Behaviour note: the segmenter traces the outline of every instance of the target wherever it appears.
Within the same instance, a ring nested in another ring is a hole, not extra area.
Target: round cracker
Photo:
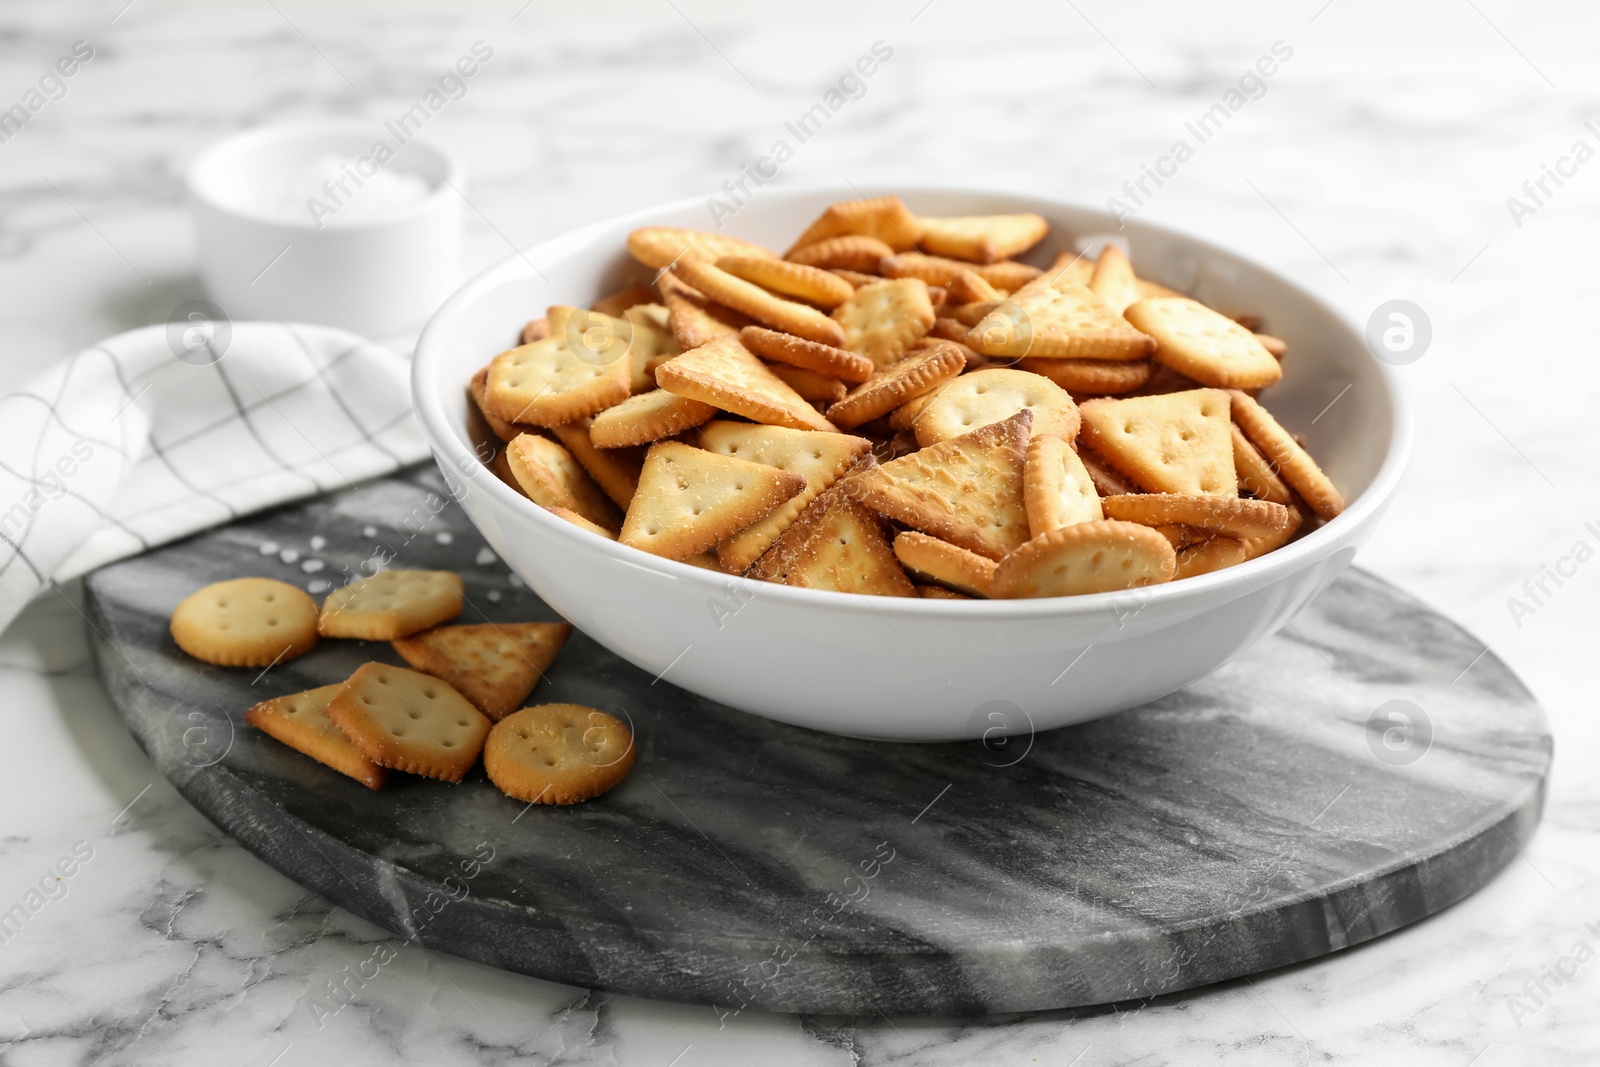
[[[491,730],[483,752],[486,773],[496,786],[513,798],[527,802],[566,805],[593,798],[613,788],[627,777],[636,756],[631,731],[619,719],[591,707],[573,704],[547,704],[522,709],[503,719]]]
[[[1113,520],[1098,520],[1067,526],[1032,539],[1000,560],[988,593],[993,598],[1022,598],[1064,596],[1116,591],[1170,581],[1176,573],[1176,554],[1167,539],[1150,527]]]
[[[1058,436],[1070,441],[1076,436],[1080,420],[1076,404],[1065,390],[1040,374],[1005,368],[988,368],[966,374],[944,386],[917,417],[913,428],[919,442],[923,447],[970,432],[982,426],[1009,418],[1025,408],[1033,412],[1032,434],[1036,436]]]
[[[298,588],[276,580],[261,578],[241,578],[208,585],[182,600],[171,615],[170,630],[177,645],[190,656],[219,666],[264,667],[298,657],[316,645],[318,638],[318,608],[314,600]]]
[[[448,621],[462,613],[464,586],[461,577],[453,572],[397,569],[358,579],[334,591],[326,598],[318,624],[322,636],[387,641],[403,638]]]

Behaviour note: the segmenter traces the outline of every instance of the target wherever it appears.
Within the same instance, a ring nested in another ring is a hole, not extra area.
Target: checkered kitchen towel
[[[339,330],[307,325],[214,322],[200,316],[123,334],[90,347],[0,400],[0,629],[6,627],[42,587],[271,505],[335,489],[421,459],[428,451],[411,417],[407,362],[396,353]]]

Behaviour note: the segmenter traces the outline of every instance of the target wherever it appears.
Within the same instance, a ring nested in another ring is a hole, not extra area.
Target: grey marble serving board
[[[98,665],[115,704],[154,763],[200,811],[290,878],[401,936],[461,956],[567,983],[718,1007],[857,1014],[1005,1012],[1134,1000],[1306,960],[1382,935],[1448,907],[1512,862],[1539,822],[1552,747],[1543,713],[1519,680],[1474,637],[1371,575],[1351,570],[1281,633],[1207,679],[1151,705],[1089,724],[993,744],[900,745],[840,738],[771,722],[703,700],[651,677],[576,633],[529,701],[587,702],[631,719],[639,748],[631,777],[610,794],[573,808],[528,807],[501,794],[477,770],[458,786],[402,776],[375,793],[242,725],[242,712],[257,700],[339,680],[369,658],[399,662],[387,645],[336,641],[267,672],[213,668],[179,654],[167,633],[167,615],[183,596],[207,582],[246,575],[274,576],[320,591],[375,560],[461,572],[470,604],[461,622],[555,618],[487,549],[430,467],[243,521],[97,572],[87,582]]]

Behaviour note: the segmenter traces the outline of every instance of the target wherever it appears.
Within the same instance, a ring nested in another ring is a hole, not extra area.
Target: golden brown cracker
[[[1292,512],[1283,505],[1263,500],[1200,494],[1146,493],[1104,498],[1100,503],[1107,517],[1151,526],[1181,524],[1236,538],[1245,538],[1275,534],[1292,525]]]
[[[970,600],[974,598],[942,586],[934,585],[917,585],[915,588],[918,596],[925,599],[964,600]]]
[[[550,333],[548,320],[544,318],[529,320],[524,326],[519,336],[519,344],[526,345],[548,337]]]
[[[658,297],[656,291],[648,285],[636,285],[595,300],[590,307],[595,312],[615,317],[621,317],[630,309],[637,306],[656,304]]]
[[[291,748],[375,790],[382,788],[387,778],[388,770],[370,760],[327,718],[327,705],[343,684],[337,683],[260,702],[246,711],[243,721]]]
[[[495,623],[443,626],[392,642],[397,653],[414,668],[444,680],[494,722],[502,719],[516,709],[547,670],[573,630],[568,622],[550,623]]]
[[[972,597],[986,597],[996,568],[993,560],[952,544],[916,531],[909,530],[898,533],[893,542],[894,553],[905,570],[915,579],[943,584]]]
[[[828,409],[829,420],[840,429],[849,430],[886,414],[915,397],[928,392],[957,377],[965,367],[965,361],[954,347],[945,341],[938,346],[913,354],[902,360],[887,365]]]
[[[519,434],[527,431],[529,427],[509,422],[492,413],[485,405],[485,391],[487,386],[489,367],[485,366],[475,373],[469,384],[468,393],[474,404],[493,434],[501,441],[510,441]]]
[[[827,239],[845,235],[864,235],[881,241],[895,251],[913,248],[922,230],[918,219],[896,195],[878,197],[839,202],[829,205],[795,242],[785,257],[793,259],[794,251]]]
[[[1186,546],[1177,552],[1175,579],[1195,576],[1237,565],[1247,559],[1244,545],[1239,539],[1217,536]]]
[[[1139,300],[1124,311],[1125,320],[1155,340],[1154,359],[1205,385],[1221,388],[1259,389],[1282,378],[1282,367],[1247,328],[1189,298],[1157,298]]]
[[[1147,383],[1151,377],[1154,365],[1148,360],[1122,361],[1118,360],[1039,358],[1023,358],[1015,363],[1016,368],[1045,376],[1075,396],[1092,396],[1115,395],[1134,391]]]
[[[878,266],[879,273],[891,278],[919,278],[928,284],[948,287],[965,272],[975,274],[1001,293],[1011,293],[1037,278],[1043,273],[1037,267],[1009,260],[988,264],[978,264],[915,252],[903,252],[884,259]]]
[[[370,761],[391,769],[457,783],[476,762],[491,725],[488,719],[446,682],[434,676],[381,663],[370,662],[357,669],[329,700],[327,717]]]
[[[853,477],[847,482],[854,497],[890,518],[995,560],[1028,540],[1029,532],[1023,494],[1023,468],[1032,415],[1026,408],[1008,419],[933,445]]]
[[[918,243],[925,251],[938,255],[981,263],[990,263],[1009,258],[1034,246],[1049,233],[1049,224],[1043,217],[1032,213],[1021,214],[922,218],[923,229]]]
[[[530,499],[543,506],[560,506],[579,513],[598,525],[615,529],[618,513],[606,496],[566,448],[554,441],[537,434],[522,434],[506,446],[507,462],[519,486]]]
[[[679,561],[707,549],[758,521],[806,488],[806,480],[799,474],[674,442],[661,442],[650,447],[637,491],[625,519],[619,539],[621,543]]]
[[[1117,591],[1170,581],[1176,573],[1176,554],[1168,541],[1157,532],[1142,525],[1111,520],[1097,520],[1061,527],[1032,539],[1000,560],[989,593],[996,598],[1065,596]]]
[[[168,628],[179,648],[196,659],[221,666],[264,667],[294,659],[317,645],[317,604],[302,590],[277,580],[262,578],[241,578],[211,584],[185,597],[173,611]]]
[[[1317,515],[1325,519],[1333,518],[1343,510],[1344,502],[1337,488],[1309,455],[1260,403],[1242,391],[1230,390],[1232,418],[1247,439],[1260,450],[1261,454],[1277,471],[1284,481],[1301,496]]]
[[[950,280],[946,288],[946,302],[954,304],[963,304],[986,301],[1000,301],[1004,296],[982,277],[972,270],[963,270]]]
[[[545,510],[558,517],[572,524],[610,540],[616,541],[617,537],[616,531],[599,525],[571,510],[560,506],[545,506]]]
[[[653,269],[664,269],[689,257],[713,261],[724,256],[751,256],[775,258],[775,253],[752,243],[730,236],[674,227],[652,226],[634,230],[627,239],[627,250],[636,260]]]
[[[529,803],[566,805],[588,800],[607,792],[625,779],[634,764],[635,748],[632,734],[624,722],[588,706],[569,704],[545,704],[516,711],[495,725],[484,746],[484,767],[491,781],[510,797]]]
[[[553,428],[551,432],[591,478],[619,508],[625,509],[631,500],[643,460],[643,451],[635,448],[600,448],[593,444],[591,433],[593,419],[586,418]]]
[[[885,258],[893,255],[895,251],[879,239],[865,235],[843,235],[826,239],[794,249],[784,257],[789,261],[831,270],[845,270],[872,275],[880,274],[880,265]]]
[[[1254,335],[1257,341],[1276,359],[1281,361],[1287,352],[1287,345],[1285,341],[1272,335],[1256,332]]]
[[[630,366],[625,349],[616,350],[610,362],[591,362],[567,347],[564,337],[554,336],[498,354],[491,363],[484,394],[485,409],[508,422],[550,427],[595,413],[628,397]]]
[[[1062,277],[1047,275],[1025,285],[973,327],[967,343],[981,354],[992,356],[1049,358],[1142,359],[1150,354],[1155,343],[1118,314],[1091,290]]]
[[[793,335],[752,325],[740,331],[740,339],[747,349],[766,360],[781,362],[852,383],[864,382],[874,372],[875,364],[867,357],[844,349],[807,340]]]
[[[1287,485],[1280,479],[1272,466],[1250,442],[1235,423],[1231,428],[1235,468],[1240,493],[1248,492],[1253,497],[1288,506],[1294,502],[1294,495]]]
[[[596,416],[589,430],[591,440],[600,448],[612,449],[645,444],[672,436],[708,421],[715,416],[717,409],[711,405],[661,389],[656,389],[632,397]]]
[[[850,299],[835,309],[832,316],[841,329],[842,339],[837,346],[865,356],[879,369],[902,357],[910,345],[924,335],[933,325],[936,317],[925,284],[915,279],[886,280],[856,290]]]
[[[1079,407],[1082,423],[1079,439],[1099,456],[1140,487],[1150,492],[1195,493],[1237,496],[1237,486],[1228,416],[1228,395],[1219,390],[1201,389],[1137,398],[1099,398],[1087,400]]]
[[[1032,434],[1074,439],[1079,429],[1079,415],[1076,404],[1067,392],[1045,377],[1024,371],[1004,368],[989,368],[965,374],[943,386],[918,416],[913,428],[919,444],[925,446],[970,432],[978,427],[1003,420],[1024,409],[1032,411]]]
[[[322,636],[368,640],[392,641],[444,623],[459,615],[463,606],[464,586],[461,577],[453,572],[397,569],[381,571],[375,575],[357,579],[329,594],[322,607],[317,627]]]
[[[662,274],[657,283],[668,311],[670,331],[682,351],[699,347],[723,336],[735,335],[752,321],[748,316],[716,303],[669,272]]]
[[[1054,529],[1103,518],[1100,496],[1083,461],[1067,440],[1061,437],[1035,434],[1029,442],[1024,465],[1024,500],[1031,536],[1035,537]]]
[[[873,511],[853,499],[842,481],[815,499],[752,566],[749,577],[797,587],[882,596],[915,596],[915,591],[898,562],[885,535],[883,521]]]
[[[822,343],[838,346],[844,341],[844,333],[838,324],[817,308],[779,297],[758,286],[726,272],[709,262],[687,258],[673,267],[676,274],[707,297],[773,328]]]
[[[1127,257],[1117,245],[1108,243],[1103,248],[1095,265],[1089,286],[1117,314],[1122,314],[1127,307],[1141,299],[1136,276]]]
[[[660,367],[657,372],[658,381],[664,390],[759,422],[801,429],[830,431],[836,428],[741,344],[736,337],[724,337],[676,357]]]
[[[1290,506],[1290,522],[1285,528],[1270,534],[1242,539],[1242,544],[1246,560],[1253,559],[1268,552],[1278,549],[1292,540],[1304,524],[1305,518],[1299,508]]]
[[[802,264],[762,257],[732,256],[719,259],[716,265],[727,273],[785,297],[800,300],[830,310],[849,298],[855,289],[849,282],[824,269]]]

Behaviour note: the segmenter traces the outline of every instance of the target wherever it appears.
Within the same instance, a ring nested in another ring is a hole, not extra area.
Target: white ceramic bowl
[[[345,120],[290,121],[228,137],[202,152],[188,169],[187,184],[206,290],[229,318],[321,323],[376,337],[422,324],[456,280],[462,227],[461,191],[465,184],[464,169],[453,154],[424,138],[412,137],[403,144],[382,123]],[[375,173],[407,173],[423,179],[430,191],[417,201],[353,222],[353,212],[373,194],[360,174],[345,180],[344,188],[319,197],[319,213],[275,210],[285,181],[325,155],[348,158]],[[394,154],[386,163],[378,145],[382,141]]]
[[[1080,722],[1145,703],[1197,680],[1286,623],[1334,579],[1372,532],[1401,476],[1412,438],[1412,420],[1392,372],[1368,351],[1360,334],[1320,300],[1275,271],[1200,240],[1137,220],[1121,231],[1138,272],[1229,311],[1253,311],[1289,346],[1285,377],[1262,400],[1292,432],[1299,432],[1349,502],[1345,513],[1295,543],[1236,568],[1133,592],[1031,600],[957,601],[872,597],[793,588],[721,575],[621,546],[551,516],[482,468],[470,441],[466,382],[491,356],[512,344],[522,324],[554,303],[582,304],[651,275],[628,259],[623,240],[635,226],[657,224],[710,228],[706,206],[694,199],[591,225],[533,248],[479,275],[445,302],[421,336],[413,367],[414,403],[432,450],[467,512],[496,551],[555,609],[601,644],[668,682],[758,715],[831,732],[880,739],[936,741],[1022,733]],[[1044,264],[1079,238],[1118,232],[1102,211],[1025,195],[906,189],[867,190],[864,196],[898,191],[914,211],[934,215],[1035,211],[1051,220],[1052,236],[1027,258]],[[829,202],[861,195],[854,188],[762,193],[726,222],[727,232],[781,249]]]

